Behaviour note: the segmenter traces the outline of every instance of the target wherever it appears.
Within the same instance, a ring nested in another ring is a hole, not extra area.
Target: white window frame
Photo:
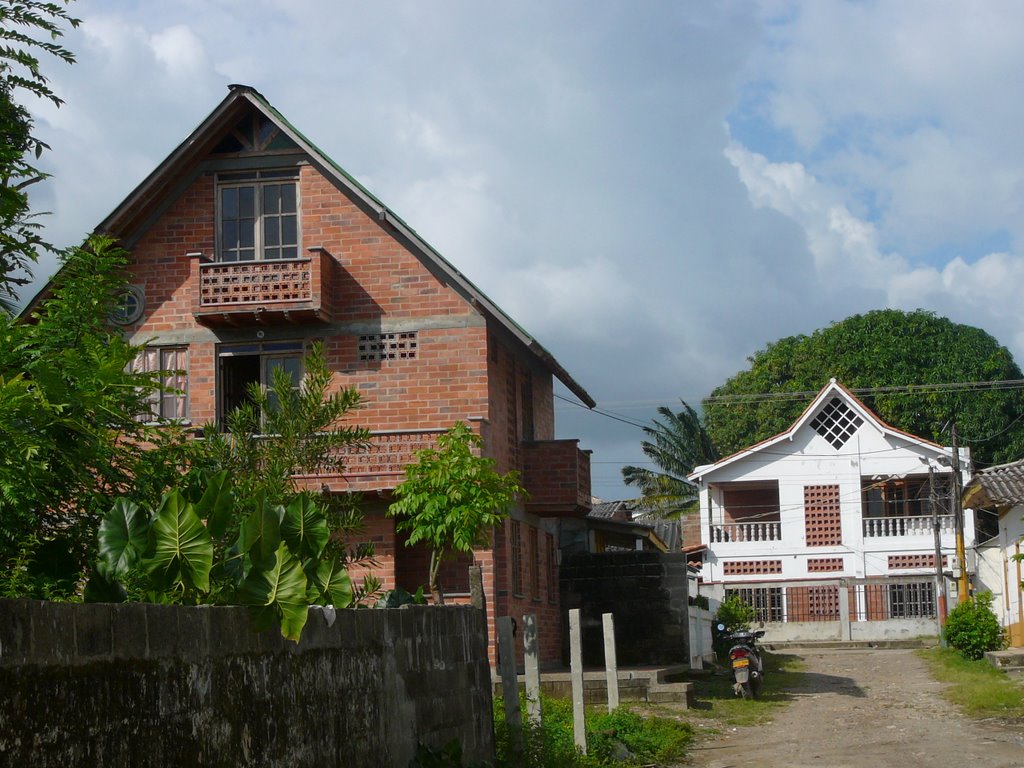
[[[139,419],[146,423],[189,423],[189,349],[187,345],[148,345],[140,350],[132,366],[133,372],[159,375],[159,387],[148,392],[145,399],[149,406],[149,414],[141,414]],[[168,357],[173,354],[184,354],[184,365],[180,367],[170,367]],[[174,415],[166,415],[168,409]],[[155,361],[150,358],[155,354]],[[180,409],[180,414],[174,413]]]

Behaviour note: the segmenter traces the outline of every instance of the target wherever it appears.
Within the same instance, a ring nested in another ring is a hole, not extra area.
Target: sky
[[[32,102],[38,135],[52,147],[39,163],[53,177],[34,189],[33,204],[45,217],[46,236],[57,245],[77,244],[211,112],[234,82],[254,86],[308,137],[408,223],[552,352],[609,416],[556,400],[556,431],[592,451],[593,494],[608,500],[638,495],[620,481],[622,464],[647,466],[639,444],[657,406],[695,404],[747,364],[748,356],[780,337],[813,331],[851,315],[885,307],[927,310],[986,330],[1024,361],[1024,99],[1024,4],[1017,2],[886,0],[574,2],[570,0],[355,2],[304,0],[78,0],[70,9],[83,23],[63,38],[78,63],[44,62],[44,70],[65,105]],[[56,268],[52,261],[39,264],[38,279]]]

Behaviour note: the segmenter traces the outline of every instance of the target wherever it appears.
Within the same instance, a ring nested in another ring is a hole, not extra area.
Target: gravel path
[[[690,764],[710,768],[727,768],[787,766],[793,768],[875,768],[884,766],[942,768],[1018,768],[1024,765],[1024,724],[968,720],[941,697],[942,684],[931,680],[924,663],[910,650],[852,650],[788,650],[806,661],[799,688],[791,692],[795,700],[769,725],[732,729],[697,743],[692,751]]]

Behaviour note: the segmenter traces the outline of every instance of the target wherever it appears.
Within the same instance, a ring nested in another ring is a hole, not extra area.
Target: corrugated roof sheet
[[[965,506],[976,507],[997,507],[1004,508],[1024,504],[1024,459],[1018,461],[991,467],[977,472],[965,489],[963,498]]]

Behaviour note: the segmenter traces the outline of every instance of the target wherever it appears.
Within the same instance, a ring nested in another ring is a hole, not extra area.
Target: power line
[[[927,394],[955,391],[1007,390],[1024,388],[1024,379],[1011,379],[1007,380],[896,385],[855,388],[848,388],[853,394],[860,395],[891,394],[904,395]],[[808,391],[781,392],[742,393],[725,395],[713,395],[703,399],[702,403],[720,403],[724,404],[765,402],[783,400],[800,400],[815,397],[820,391]]]

